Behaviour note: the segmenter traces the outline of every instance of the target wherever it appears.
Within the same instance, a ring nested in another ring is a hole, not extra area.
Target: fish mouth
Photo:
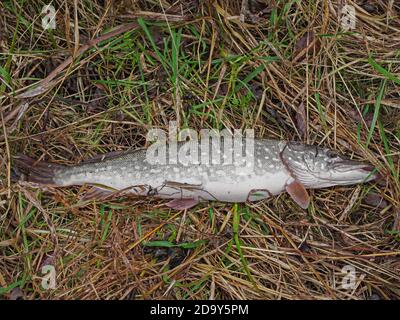
[[[334,173],[332,178],[338,182],[340,181],[342,182],[349,181],[347,182],[356,181],[361,181],[365,182],[375,180],[379,177],[379,174],[374,166],[366,163],[350,160],[344,159],[335,163],[332,168],[335,173]],[[337,176],[337,179],[334,177]]]
[[[343,172],[348,172],[356,170],[365,171],[363,172],[369,173],[373,172],[375,169],[375,167],[369,164],[352,160],[343,159],[343,160],[338,161],[333,165],[333,169]]]

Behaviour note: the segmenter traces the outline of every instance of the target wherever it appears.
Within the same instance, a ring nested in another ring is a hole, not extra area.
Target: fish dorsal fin
[[[138,148],[136,149],[130,149],[122,151],[112,151],[107,153],[96,155],[90,158],[84,160],[79,163],[81,164],[85,164],[96,163],[121,157],[127,155],[144,150],[146,149],[144,148]]]
[[[294,201],[298,204],[301,208],[306,209],[308,208],[310,201],[310,197],[308,193],[303,184],[302,184],[296,180],[294,180],[294,181],[287,185],[286,186],[286,190]]]
[[[82,164],[86,164],[102,162],[103,161],[113,159],[119,157],[124,154],[129,152],[125,151],[113,151],[107,153],[96,155],[90,158],[84,160],[79,163]]]

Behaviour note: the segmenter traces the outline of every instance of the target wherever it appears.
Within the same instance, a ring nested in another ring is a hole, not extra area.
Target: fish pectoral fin
[[[189,209],[195,206],[199,203],[199,200],[194,198],[184,198],[182,199],[174,199],[170,201],[167,203],[165,204],[169,207],[176,210],[180,210]]]
[[[294,201],[298,204],[301,208],[306,209],[308,208],[310,201],[310,197],[308,193],[303,184],[295,180],[294,181],[287,185],[286,186],[286,190]]]

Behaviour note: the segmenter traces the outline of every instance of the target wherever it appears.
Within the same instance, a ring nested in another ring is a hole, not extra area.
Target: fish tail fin
[[[19,155],[14,158],[13,175],[13,179],[19,181],[23,181],[47,185],[58,185],[55,181],[55,174],[56,170],[61,169],[66,167],[64,166],[55,164],[42,161],[38,161],[34,159],[24,155]]]

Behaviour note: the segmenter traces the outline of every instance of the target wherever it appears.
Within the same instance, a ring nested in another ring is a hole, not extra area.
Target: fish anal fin
[[[308,193],[303,184],[302,184],[296,180],[294,180],[294,181],[287,185],[286,186],[286,190],[294,201],[298,204],[301,208],[306,209],[308,208],[310,201],[310,197]]]
[[[94,186],[88,190],[82,198],[81,200],[85,201],[90,200],[102,200],[104,199],[112,196],[114,192],[110,190],[105,189]]]
[[[165,204],[169,207],[176,210],[180,210],[189,209],[195,206],[199,203],[199,200],[198,199],[190,198],[185,198],[181,199],[174,199],[170,201],[167,203]]]

